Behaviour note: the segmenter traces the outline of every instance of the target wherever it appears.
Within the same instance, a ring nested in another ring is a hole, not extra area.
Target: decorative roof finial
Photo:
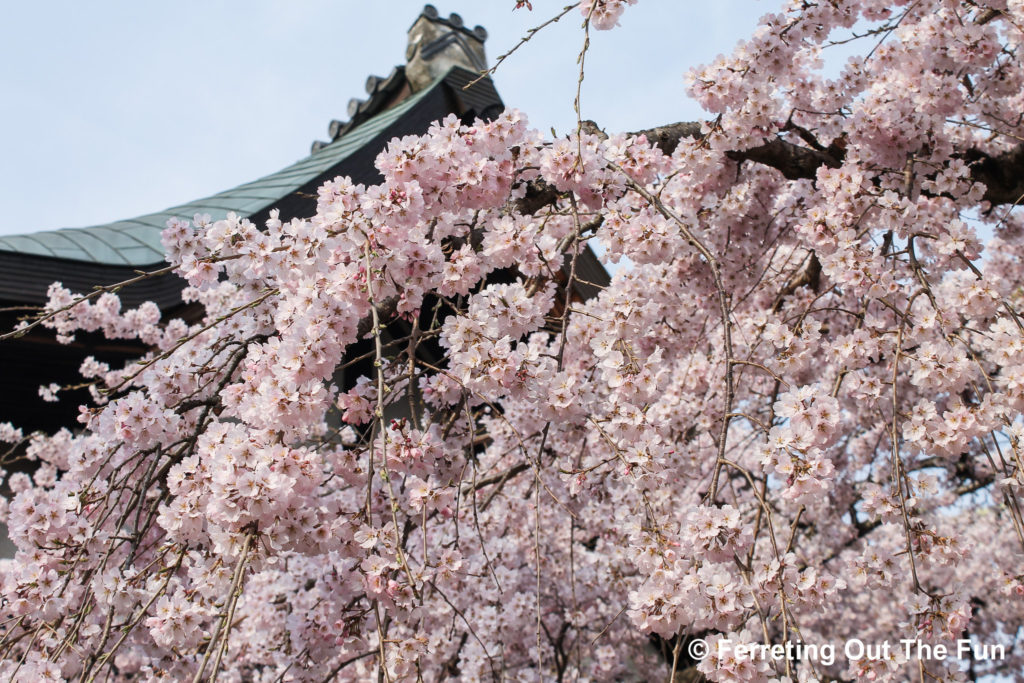
[[[486,70],[487,63],[484,47],[488,32],[481,26],[476,26],[471,30],[466,27],[461,16],[455,13],[446,18],[441,17],[437,9],[428,3],[408,31],[406,77],[414,92],[423,89],[445,74],[454,66],[460,66],[469,70],[478,72]]]

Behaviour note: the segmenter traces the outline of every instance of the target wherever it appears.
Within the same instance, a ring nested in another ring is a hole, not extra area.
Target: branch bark
[[[986,187],[984,199],[994,204],[1017,204],[1024,196],[1024,144],[1020,144],[998,156],[991,156],[979,150],[971,149],[964,151],[962,155],[965,162],[971,164],[973,181],[984,183]]]
[[[812,179],[816,177],[817,169],[821,167],[838,168],[842,162],[842,157],[837,158],[826,151],[821,151],[788,142],[779,136],[762,145],[743,151],[732,151],[725,153],[729,158],[738,162],[748,160],[777,169],[789,180],[804,179]]]

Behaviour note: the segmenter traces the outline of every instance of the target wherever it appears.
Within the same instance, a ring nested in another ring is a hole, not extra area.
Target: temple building
[[[467,28],[458,14],[442,17],[432,5],[426,5],[409,30],[405,65],[396,66],[386,77],[371,76],[366,80],[366,99],[351,99],[346,119],[329,122],[328,140],[313,142],[310,155],[275,173],[217,194],[158,212],[103,225],[62,229],[0,237],[0,329],[9,332],[30,309],[45,303],[47,287],[56,280],[76,293],[87,293],[97,285],[110,285],[165,266],[160,236],[169,218],[209,214],[215,221],[233,212],[261,225],[275,208],[283,221],[314,214],[317,188],[336,176],[349,176],[356,183],[375,184],[382,179],[373,162],[392,138],[425,133],[431,123],[452,113],[467,122],[494,117],[505,108],[490,78],[475,79],[488,67],[483,46],[488,34],[483,27]],[[40,429],[50,432],[75,425],[79,404],[89,400],[86,390],[62,392],[59,403],[46,403],[39,395],[39,386],[54,383],[69,385],[80,381],[79,367],[89,355],[116,366],[147,351],[138,341],[106,340],[99,335],[78,334],[74,344],[60,345],[51,330],[36,328],[21,338],[0,342],[0,372],[5,388],[0,394],[0,422],[8,421],[28,432]],[[147,278],[118,292],[126,309],[153,300],[166,318],[193,318],[198,313],[181,302],[182,279],[172,274]],[[586,249],[576,268],[589,283],[605,284],[609,278],[592,252]],[[579,285],[578,295],[586,299],[595,292],[593,285]]]

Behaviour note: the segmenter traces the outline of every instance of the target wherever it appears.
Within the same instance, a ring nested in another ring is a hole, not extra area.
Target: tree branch
[[[797,145],[786,141],[779,136],[762,145],[743,151],[732,151],[725,153],[729,158],[738,162],[747,160],[756,162],[779,170],[787,179],[792,180],[805,178],[812,179],[816,177],[817,169],[822,166],[837,168],[842,164],[842,158],[837,158],[825,151],[821,151]]]
[[[996,157],[975,149],[968,149],[962,153],[963,160],[972,166],[972,180],[985,184],[987,190],[982,198],[994,204],[1015,204],[1020,201],[1024,195],[1024,144],[1020,144]]]
[[[843,161],[843,149],[834,145],[821,151],[791,143],[779,136],[764,144],[747,150],[726,152],[728,157],[738,162],[751,161],[779,170],[787,179],[813,179],[821,166],[837,169]],[[983,199],[994,204],[1010,204],[1020,202],[1024,196],[1024,143],[994,157],[973,147],[959,152],[960,157],[972,167],[972,180],[985,184],[986,190]],[[645,135],[650,142],[667,154],[672,154],[684,138],[701,138],[701,124],[697,122],[681,122],[635,132],[631,135]],[[540,192],[535,192],[536,199],[542,199]]]

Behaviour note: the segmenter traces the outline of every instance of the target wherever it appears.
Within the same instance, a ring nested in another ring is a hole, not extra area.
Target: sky
[[[278,170],[309,154],[311,141],[326,138],[330,119],[345,119],[349,98],[365,98],[364,83],[369,74],[385,75],[405,58],[406,32],[424,6],[422,2],[403,0],[188,0],[172,3],[52,0],[9,4],[0,30],[0,234],[21,234],[56,228],[93,225],[149,213],[219,192]],[[640,0],[623,15],[620,29],[592,33],[582,94],[582,114],[612,132],[700,118],[702,112],[686,97],[684,75],[689,68],[711,61],[751,33],[761,15],[778,8],[776,0]],[[540,130],[565,133],[576,125],[573,107],[582,35],[580,14],[575,10],[557,24],[545,28],[500,67],[493,79],[506,105],[522,110]],[[491,64],[531,28],[560,12],[566,1],[533,0],[533,11],[513,11],[514,0],[435,0],[441,15],[458,12],[468,26],[483,25],[489,33],[485,48]]]

